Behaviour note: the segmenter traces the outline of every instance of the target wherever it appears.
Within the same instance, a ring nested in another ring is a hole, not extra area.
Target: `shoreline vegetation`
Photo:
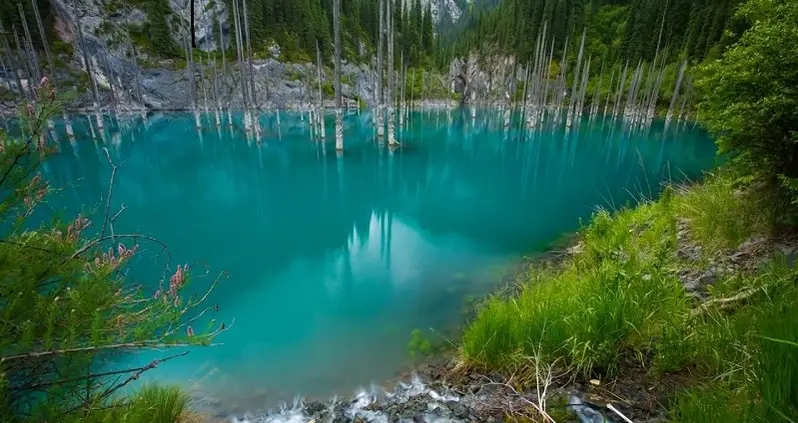
[[[798,240],[790,233],[771,234],[762,213],[766,205],[756,192],[738,187],[728,172],[720,171],[698,184],[686,187],[665,186],[660,199],[617,211],[599,210],[580,232],[578,241],[559,264],[537,263],[521,278],[518,296],[490,298],[481,305],[475,319],[466,326],[457,359],[459,371],[478,373],[498,372],[509,377],[519,390],[533,394],[545,388],[554,393],[547,403],[560,404],[575,389],[596,403],[613,404],[635,422],[658,418],[669,421],[777,421],[796,412],[792,382],[798,373],[796,335],[792,329],[798,320],[798,272],[792,267],[798,248]],[[543,418],[542,413],[530,407],[521,416]],[[551,407],[550,414],[559,413],[561,422],[563,409]],[[609,418],[618,416],[599,407]],[[540,373],[556,376],[541,380]],[[536,403],[547,399],[529,398]]]

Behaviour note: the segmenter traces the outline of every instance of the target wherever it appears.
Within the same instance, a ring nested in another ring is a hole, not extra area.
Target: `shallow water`
[[[212,403],[222,402],[228,410],[258,410],[298,395],[323,398],[352,392],[358,387],[389,379],[410,362],[407,346],[412,329],[445,331],[460,324],[469,299],[490,293],[523,255],[538,253],[578,226],[597,207],[618,207],[646,196],[656,196],[661,180],[695,178],[714,163],[715,147],[705,134],[689,125],[672,125],[666,134],[661,121],[646,130],[631,130],[618,122],[585,119],[573,128],[542,126],[535,131],[505,130],[500,111],[479,110],[475,121],[454,111],[450,125],[445,111],[413,112],[407,126],[396,133],[405,148],[392,152],[376,143],[370,114],[350,112],[345,116],[345,154],[338,158],[334,150],[332,113],[327,118],[327,139],[324,144],[310,138],[306,116],[283,113],[278,127],[274,113],[261,115],[261,142],[243,132],[239,114],[235,127],[224,125],[218,132],[211,117],[198,133],[191,115],[178,113],[110,120],[94,141],[85,118],[75,121],[76,141],[66,141],[60,121],[56,126],[62,154],[47,164],[46,174],[62,191],[52,204],[75,213],[93,208],[108,190],[110,167],[101,147],[107,147],[115,162],[125,161],[118,173],[114,191],[115,203],[128,207],[116,223],[116,232],[139,232],[156,236],[168,245],[174,262],[189,263],[199,274],[206,263],[214,272],[224,270],[230,273],[209,299],[221,307],[215,318],[236,324],[217,339],[223,346],[197,350],[145,374],[145,378],[183,384]],[[153,287],[161,276],[152,258],[160,248],[150,245],[137,259],[129,279]],[[195,288],[207,286],[211,278],[195,278]]]

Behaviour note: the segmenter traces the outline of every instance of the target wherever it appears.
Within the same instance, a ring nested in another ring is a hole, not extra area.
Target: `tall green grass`
[[[673,422],[798,422],[798,336],[798,275],[794,269],[789,269],[781,263],[764,270],[770,276],[765,289],[734,313],[711,313],[692,332],[710,342],[694,342],[685,364],[705,366],[700,374],[704,381],[676,396],[671,411]]]
[[[733,176],[727,172],[715,175],[706,183],[692,186],[682,190],[675,203],[676,211],[691,223],[691,236],[704,247],[708,254],[735,247],[754,234],[764,232],[767,228],[767,215],[763,201],[755,191],[743,189]]]
[[[189,402],[189,396],[179,388],[175,387],[151,385],[144,387],[133,396],[123,415],[125,423],[176,423],[181,422],[181,418],[187,414]]]
[[[515,298],[493,297],[484,303],[464,333],[461,358],[468,364],[493,369],[518,370],[532,355],[571,371],[578,376],[623,376],[624,367],[636,362],[658,378],[678,373],[680,381],[687,381],[683,389],[673,394],[669,407],[672,422],[798,422],[798,366],[798,273],[779,258],[756,272],[721,277],[709,292],[711,297],[727,297],[756,288],[753,294],[724,308],[713,306],[694,314],[692,301],[675,275],[684,264],[677,256],[677,225],[683,220],[689,224],[691,241],[699,245],[709,259],[768,229],[762,204],[745,191],[739,191],[726,175],[713,176],[700,185],[681,190],[665,189],[660,200],[617,212],[598,211],[580,233],[581,250],[558,268],[532,272]]]
[[[624,353],[649,347],[652,338],[659,336],[665,327],[676,325],[687,314],[689,303],[677,279],[666,268],[675,248],[675,217],[668,203],[647,203],[636,208],[622,211],[614,216],[603,210],[596,213],[581,235],[583,250],[557,271],[535,274],[524,285],[520,295],[510,300],[495,298],[488,301],[465,332],[463,342],[463,357],[474,363],[492,367],[508,367],[524,356],[541,355],[551,361],[559,359],[574,370],[589,375],[595,373],[614,373]]]
[[[126,398],[121,398],[109,405],[93,407],[82,417],[70,421],[59,420],[60,423],[70,423],[74,422],[89,423],[192,423],[199,420],[195,415],[189,411],[189,396],[181,388],[170,386],[146,385]]]

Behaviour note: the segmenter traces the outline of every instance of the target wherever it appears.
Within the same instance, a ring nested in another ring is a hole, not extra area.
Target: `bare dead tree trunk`
[[[96,81],[93,74],[90,61],[86,47],[79,16],[77,9],[77,0],[73,4],[73,12],[75,20],[76,31],[78,35],[78,40],[82,53],[87,74],[91,84],[94,103],[95,116],[98,127],[101,131],[104,126],[100,111],[99,100],[99,96]]]
[[[333,16],[334,22],[334,44],[335,42],[334,63],[335,95],[335,113],[336,117],[335,130],[335,147],[338,152],[343,151],[344,147],[342,115],[341,70],[341,39],[340,28],[341,0],[334,0]]]
[[[398,142],[395,138],[395,115],[394,111],[395,103],[395,86],[394,63],[394,20],[392,14],[392,7],[387,7],[388,44],[388,98],[389,102],[388,113],[388,140],[389,146],[397,146]]]
[[[378,84],[377,91],[377,134],[378,138],[382,138],[384,135],[383,116],[383,100],[384,96],[383,79],[384,70],[383,55],[383,50],[385,43],[385,0],[379,0],[379,33],[377,63],[377,80]]]

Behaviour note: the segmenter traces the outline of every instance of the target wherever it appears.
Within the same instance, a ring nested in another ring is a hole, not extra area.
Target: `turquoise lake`
[[[513,128],[506,130],[499,110],[478,110],[476,120],[462,112],[431,111],[413,111],[405,127],[396,130],[403,148],[392,152],[375,141],[371,114],[351,111],[345,115],[345,153],[339,158],[334,151],[334,114],[327,114],[327,137],[324,143],[310,137],[307,118],[298,113],[281,113],[279,126],[274,112],[261,114],[261,141],[245,134],[239,113],[234,126],[217,129],[209,116],[198,133],[192,114],[180,113],[122,117],[111,122],[93,139],[85,117],[75,120],[76,141],[65,140],[62,123],[55,123],[62,153],[46,164],[44,175],[62,190],[50,203],[71,213],[92,210],[108,191],[110,168],[102,147],[121,165],[114,189],[114,204],[128,207],[115,224],[116,233],[135,232],[154,236],[168,244],[173,264],[188,262],[197,275],[227,271],[229,275],[208,299],[219,306],[216,320],[236,323],[217,339],[221,346],[193,350],[185,357],[167,362],[141,379],[182,384],[210,403],[222,403],[231,411],[257,411],[301,395],[325,399],[393,378],[411,363],[407,346],[414,328],[436,340],[429,327],[446,334],[461,326],[470,301],[496,290],[517,267],[521,258],[543,252],[566,233],[573,232],[597,207],[617,208],[643,197],[656,197],[661,181],[697,179],[715,163],[715,146],[705,133],[689,124],[674,124],[666,131],[661,121],[648,128],[632,130],[608,119],[586,117],[569,129],[548,124],[521,132],[514,114]],[[128,277],[133,282],[156,288],[164,261],[156,245],[144,245]],[[134,358],[142,363],[170,353],[162,351]],[[212,277],[195,277],[194,289],[206,288]]]

